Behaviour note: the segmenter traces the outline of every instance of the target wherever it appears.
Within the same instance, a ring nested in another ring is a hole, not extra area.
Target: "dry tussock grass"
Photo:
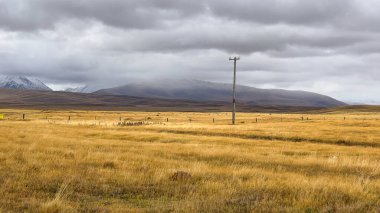
[[[122,112],[62,111],[37,111],[3,110],[7,118],[0,123],[0,211],[73,212],[95,211],[130,212],[142,211],[159,212],[165,211],[184,212],[235,212],[244,211],[273,212],[380,212],[380,115],[374,112],[370,113],[360,112],[300,115],[296,114],[256,114],[250,113],[238,114],[239,126],[228,125],[229,113],[167,113]],[[144,125],[118,126],[120,120],[134,123],[143,122]],[[24,112],[28,120],[21,120]],[[300,120],[302,116],[309,119]]]

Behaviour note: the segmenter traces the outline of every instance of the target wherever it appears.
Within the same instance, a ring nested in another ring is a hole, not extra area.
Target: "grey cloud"
[[[343,28],[374,30],[379,30],[378,21],[380,17],[376,9],[380,6],[379,2],[367,0],[322,0],[316,1],[294,0],[268,0],[264,1],[258,0],[237,0],[233,1],[219,0],[194,1],[182,0],[110,0],[106,1],[100,0],[67,0],[63,1],[41,0],[0,0],[0,23],[2,27],[14,30],[26,30],[52,28],[58,22],[65,19],[92,19],[108,25],[128,29],[132,28],[143,29],[150,29],[159,26],[163,26],[165,22],[174,22],[199,15],[210,14],[215,17],[253,23],[270,24],[284,24],[310,26],[329,26]]]
[[[271,0],[262,1],[256,0],[253,1],[247,0],[223,1],[222,3],[218,0],[210,1],[212,11],[216,14],[223,17],[245,21],[264,23],[268,24],[279,23],[284,23],[304,25],[313,24],[325,24],[335,19],[337,19],[350,13],[350,11],[354,10],[353,5],[353,1],[341,0],[322,0],[316,1],[294,0],[285,1]]]
[[[51,84],[95,84],[103,87],[114,86],[138,79],[159,77],[190,78],[226,82],[230,82],[231,74],[231,63],[227,60],[230,55],[239,54],[242,59],[239,63],[239,82],[253,86],[311,90],[316,92],[320,91],[346,100],[353,89],[358,90],[354,99],[359,99],[359,95],[378,88],[374,86],[379,79],[380,55],[380,13],[380,3],[373,0],[321,0],[317,1],[295,0],[237,0],[233,1],[219,0],[192,1],[184,0],[0,0],[0,74],[26,75],[40,78]],[[371,99],[379,99],[372,95]]]
[[[155,27],[173,19],[177,19],[197,13],[201,12],[205,7],[201,4],[194,4],[184,0],[165,0],[161,1],[149,0],[109,0],[105,1],[101,0],[67,0],[63,1],[41,0],[15,0],[13,1],[1,0],[0,4],[4,6],[0,10],[0,26],[6,29],[15,30],[36,30],[40,29],[53,28],[57,22],[67,19],[85,19],[98,21],[108,25],[127,29],[134,28],[142,29]]]

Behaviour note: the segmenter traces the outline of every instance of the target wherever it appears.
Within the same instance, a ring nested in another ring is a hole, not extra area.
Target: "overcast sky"
[[[11,75],[24,75],[38,78],[55,88],[87,84],[97,87],[110,87],[125,84],[131,81],[155,78],[184,78],[197,79],[228,83],[232,81],[232,64],[227,57],[234,55],[242,56],[238,66],[238,83],[263,88],[301,89],[329,95],[344,101],[372,103],[380,103],[380,0],[201,0],[10,0],[0,0],[0,74]]]

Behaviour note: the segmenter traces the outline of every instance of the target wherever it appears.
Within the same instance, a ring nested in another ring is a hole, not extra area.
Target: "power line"
[[[232,124],[235,125],[235,121],[236,117],[235,115],[236,111],[236,90],[235,92],[236,88],[236,71],[237,61],[240,60],[240,57],[236,57],[232,58],[230,56],[229,60],[232,61],[233,59],[234,63],[234,68],[233,85],[233,103],[232,120]]]

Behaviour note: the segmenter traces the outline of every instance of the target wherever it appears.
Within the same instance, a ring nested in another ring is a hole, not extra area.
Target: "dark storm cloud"
[[[1,0],[2,7],[0,11],[2,25],[11,29],[28,30],[52,27],[58,21],[69,18],[80,19],[94,19],[108,25],[124,28],[149,28],[166,21],[173,21],[184,18],[209,12],[216,17],[239,20],[245,22],[250,22],[268,24],[275,24],[279,23],[303,25],[317,24],[324,25],[345,25],[349,26],[358,23],[368,22],[377,23],[369,18],[373,18],[359,7],[357,1],[349,0],[322,0],[316,1],[294,0],[268,0],[264,1],[258,0],[237,0],[233,1],[221,0],[196,1],[178,0],[130,0],[126,1],[122,0],[67,0],[63,1],[49,0],[15,0],[11,1]],[[379,4],[371,3],[377,6]]]
[[[0,10],[0,24],[5,28],[12,30],[34,30],[52,28],[56,23],[65,19],[81,19],[96,20],[108,25],[127,29],[132,28],[137,28],[142,29],[156,27],[164,22],[189,16],[195,13],[200,13],[204,8],[203,4],[194,4],[189,1],[173,0],[164,0],[160,1],[150,0],[130,0],[126,1],[122,0],[66,0],[62,1],[50,0],[19,0],[9,1],[1,1],[2,7]]]
[[[352,33],[346,33],[338,34],[334,31],[326,30],[320,32],[308,29],[297,28],[293,27],[275,26],[268,28],[263,25],[259,25],[251,26],[243,25],[246,29],[242,30],[235,26],[225,26],[221,23],[214,23],[213,25],[207,26],[196,26],[191,29],[180,29],[161,31],[156,31],[138,36],[134,37],[131,42],[134,50],[143,51],[160,51],[175,52],[193,49],[216,49],[223,50],[229,53],[236,52],[240,54],[249,54],[255,52],[268,52],[270,51],[283,52],[294,46],[301,47],[318,48],[322,49],[327,48],[331,49],[336,48],[342,48],[360,43],[364,41],[368,41],[369,36]],[[115,46],[122,46],[124,43],[120,43]],[[240,34],[236,34],[236,31],[240,31]]]
[[[254,86],[312,90],[348,100],[360,100],[360,94],[368,93],[371,99],[379,100],[371,91],[380,89],[378,85],[380,61],[380,2],[376,0],[238,0],[233,1],[221,0],[192,1],[186,0],[11,0],[0,0],[0,74],[23,75],[38,77],[53,85],[80,84],[92,84],[101,87],[113,86],[126,83],[135,79],[161,77],[190,78],[229,82],[231,69],[231,65],[227,59],[230,55],[238,54],[243,57],[239,64],[240,82]]]
[[[215,14],[220,16],[243,21],[264,23],[268,24],[283,23],[302,25],[317,24],[327,24],[331,21],[337,20],[344,16],[348,15],[353,9],[353,1],[341,0],[320,0],[316,1],[302,0],[293,0],[285,1],[277,0],[255,1],[246,0],[224,1],[222,3],[218,0],[210,0],[211,9]]]

